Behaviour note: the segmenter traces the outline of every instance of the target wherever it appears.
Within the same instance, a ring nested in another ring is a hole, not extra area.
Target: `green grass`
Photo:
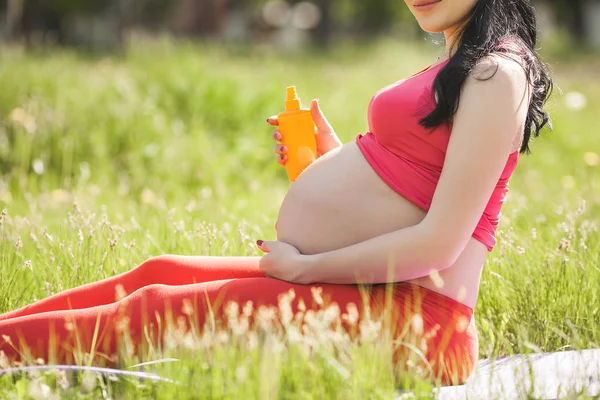
[[[376,90],[424,67],[435,58],[432,48],[386,42],[367,48],[344,48],[324,55],[282,55],[267,49],[246,53],[165,41],[132,48],[125,56],[90,59],[65,51],[48,54],[27,54],[18,49],[3,49],[0,78],[0,208],[5,209],[0,225],[0,314],[62,290],[126,271],[150,257],[164,253],[207,255],[259,255],[253,241],[274,238],[274,220],[288,185],[284,171],[275,164],[266,117],[281,110],[285,86],[296,85],[303,100],[317,97],[344,142],[365,131],[367,103]],[[476,314],[482,358],[516,353],[596,348],[600,342],[600,266],[599,255],[600,186],[597,137],[600,82],[592,61],[585,64],[550,59],[559,89],[549,104],[556,128],[532,143],[533,155],[523,156],[511,184],[510,198],[504,208],[498,244],[485,267]],[[240,350],[233,339],[246,343],[247,338],[230,338],[210,349],[202,348],[200,337],[192,338],[197,359],[172,352],[183,361],[153,367],[160,375],[181,383],[143,383],[130,379],[103,381],[91,375],[48,374],[0,378],[0,396],[37,396],[44,386],[68,398],[133,397],[247,399],[394,398],[394,381],[385,357],[372,357],[386,352],[381,343],[359,347],[343,342],[341,359],[332,358],[332,339],[320,334],[322,352],[308,353],[303,343],[291,344],[278,335],[260,339],[255,348]],[[566,93],[581,92],[587,99],[587,106],[579,112],[566,106]],[[276,344],[286,344],[280,352]]]

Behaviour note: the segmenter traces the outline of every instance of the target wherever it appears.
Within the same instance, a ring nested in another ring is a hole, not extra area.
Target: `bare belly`
[[[355,142],[351,142],[321,157],[304,171],[301,175],[291,186],[281,206],[276,227],[278,240],[292,244],[304,254],[312,254],[339,249],[393,231],[418,224],[425,216],[425,212],[389,188],[374,171],[364,158]],[[453,267],[440,271],[440,277],[444,283],[440,288],[439,281],[426,277],[410,281],[458,300],[470,307],[475,305],[479,284],[481,270],[487,251],[484,245],[472,239]]]

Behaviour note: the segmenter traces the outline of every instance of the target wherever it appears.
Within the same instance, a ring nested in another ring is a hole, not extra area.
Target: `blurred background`
[[[157,34],[171,34],[176,36],[219,40],[254,45],[267,42],[280,44],[287,48],[310,44],[327,47],[337,37],[369,38],[378,35],[392,34],[407,37],[420,37],[421,32],[401,0],[315,0],[309,1],[289,0],[138,0],[0,0],[0,33],[3,41],[19,41],[31,46],[50,45],[72,45],[104,50],[121,48],[134,33]],[[541,31],[545,39],[557,37],[581,46],[600,48],[600,0],[532,0],[539,15]]]

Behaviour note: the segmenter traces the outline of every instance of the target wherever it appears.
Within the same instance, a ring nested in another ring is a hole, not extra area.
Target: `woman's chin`
[[[444,27],[438,26],[440,25],[430,24],[420,24],[421,29],[426,32],[429,33],[435,34],[439,33],[443,33],[445,31]]]
[[[437,18],[434,16],[431,16],[422,18],[416,20],[423,31],[430,33],[442,33],[452,27],[452,24],[449,24],[449,21],[442,19]]]

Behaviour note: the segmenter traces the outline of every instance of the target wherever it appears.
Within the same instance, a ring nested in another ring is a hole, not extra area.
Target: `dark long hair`
[[[498,54],[516,60],[525,71],[529,85],[532,90],[520,153],[530,153],[529,144],[532,135],[537,137],[544,126],[552,128],[550,119],[543,107],[553,89],[552,80],[545,66],[538,57],[535,47],[537,43],[537,28],[535,12],[529,0],[479,0],[468,17],[468,21],[463,28],[455,45],[455,53],[434,80],[433,89],[436,99],[436,108],[419,122],[426,128],[434,128],[444,123],[450,123],[458,108],[461,90],[468,76],[483,58],[492,54]]]

